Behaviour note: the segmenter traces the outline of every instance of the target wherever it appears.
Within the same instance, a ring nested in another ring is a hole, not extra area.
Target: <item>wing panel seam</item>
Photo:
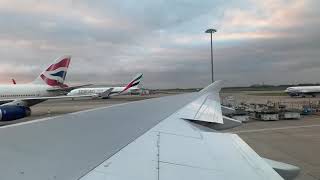
[[[160,180],[160,133],[162,132],[158,132],[157,137],[157,179]]]
[[[160,161],[160,163],[173,165],[177,166],[181,166],[186,167],[198,169],[207,170],[218,172],[222,171],[217,169],[206,168],[195,166],[188,165],[184,164],[176,163],[165,161]]]
[[[157,132],[163,134],[177,136],[188,138],[199,139],[202,140],[200,139],[204,139],[202,138],[191,136],[184,135],[172,133],[161,131],[157,130],[155,131],[150,131],[153,132]]]

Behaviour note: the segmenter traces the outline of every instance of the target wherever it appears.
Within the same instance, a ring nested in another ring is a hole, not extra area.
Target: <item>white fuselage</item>
[[[47,86],[47,85],[27,84],[18,84],[14,85],[0,85],[0,99],[17,99],[29,97],[43,97],[54,96],[59,95],[57,91],[48,91],[52,87]]]
[[[81,88],[75,89],[71,91],[66,95],[70,96],[85,95],[97,95],[106,91],[110,89],[110,88],[114,88],[113,89],[111,92],[111,94],[113,94],[121,92],[126,88],[124,87],[100,87],[98,88]],[[130,88],[125,92],[129,93],[133,91],[135,91],[139,89],[140,88],[134,87]]]
[[[296,87],[289,87],[284,91],[286,92],[293,95],[310,94],[316,94],[320,93],[320,86],[298,86]]]

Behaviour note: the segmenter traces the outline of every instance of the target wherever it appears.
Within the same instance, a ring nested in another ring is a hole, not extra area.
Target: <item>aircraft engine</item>
[[[26,117],[31,115],[31,109],[28,107],[23,106],[7,105],[2,105],[4,106],[0,106],[0,120],[3,121],[10,121]]]

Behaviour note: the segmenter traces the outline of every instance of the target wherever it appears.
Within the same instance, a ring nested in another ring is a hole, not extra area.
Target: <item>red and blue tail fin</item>
[[[45,84],[49,86],[52,86],[57,87],[55,86],[61,87],[65,87],[64,81],[66,77],[68,68],[71,60],[71,56],[63,56],[59,58],[55,60],[56,61],[52,64],[35,79],[32,83],[37,84]]]
[[[143,75],[144,74],[140,73],[136,75],[125,87],[120,93],[122,93],[126,91],[131,88],[136,87],[140,84],[141,84],[142,79]]]

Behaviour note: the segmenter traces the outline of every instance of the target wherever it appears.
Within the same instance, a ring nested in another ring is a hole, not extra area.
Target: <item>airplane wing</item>
[[[96,95],[100,98],[108,98],[111,94],[114,88],[109,88],[109,89],[101,93],[100,93]]]
[[[29,179],[38,180],[47,179],[66,179],[97,180],[114,179],[118,180],[131,179],[147,180],[166,179],[205,179],[270,179],[274,180],[283,178],[272,168],[272,164],[276,164],[278,169],[288,172],[289,166],[271,161],[267,162],[257,154],[243,141],[235,134],[222,133],[202,125],[208,123],[215,127],[223,128],[228,119],[222,117],[218,94],[220,83],[216,83],[198,93],[194,93],[151,99],[68,114],[62,116],[37,120],[10,126],[0,127],[0,137],[8,137],[0,139],[0,173],[2,179]],[[239,124],[235,120],[233,124]]]
[[[108,97],[113,89],[114,88],[111,88],[99,94],[95,95],[96,94],[80,95],[62,95],[58,96],[36,97],[38,96],[31,97],[15,98],[9,99],[11,98],[5,99],[1,99],[0,101],[0,105],[18,105],[25,106],[29,107],[44,101],[52,99],[71,99],[76,98],[93,97],[97,97],[95,96],[104,97],[102,98]]]
[[[29,97],[19,98],[15,98],[9,99],[11,98],[5,99],[1,99],[0,101],[0,105],[16,105],[25,106],[29,107],[44,101],[52,99],[69,99],[85,97],[93,97],[93,95],[78,95],[74,96],[60,95],[61,96],[57,96],[39,97]]]
[[[47,91],[63,91],[68,92],[75,89],[85,87],[93,85],[91,84],[84,84],[82,85],[72,86],[68,86],[66,85],[65,87],[50,89]]]

